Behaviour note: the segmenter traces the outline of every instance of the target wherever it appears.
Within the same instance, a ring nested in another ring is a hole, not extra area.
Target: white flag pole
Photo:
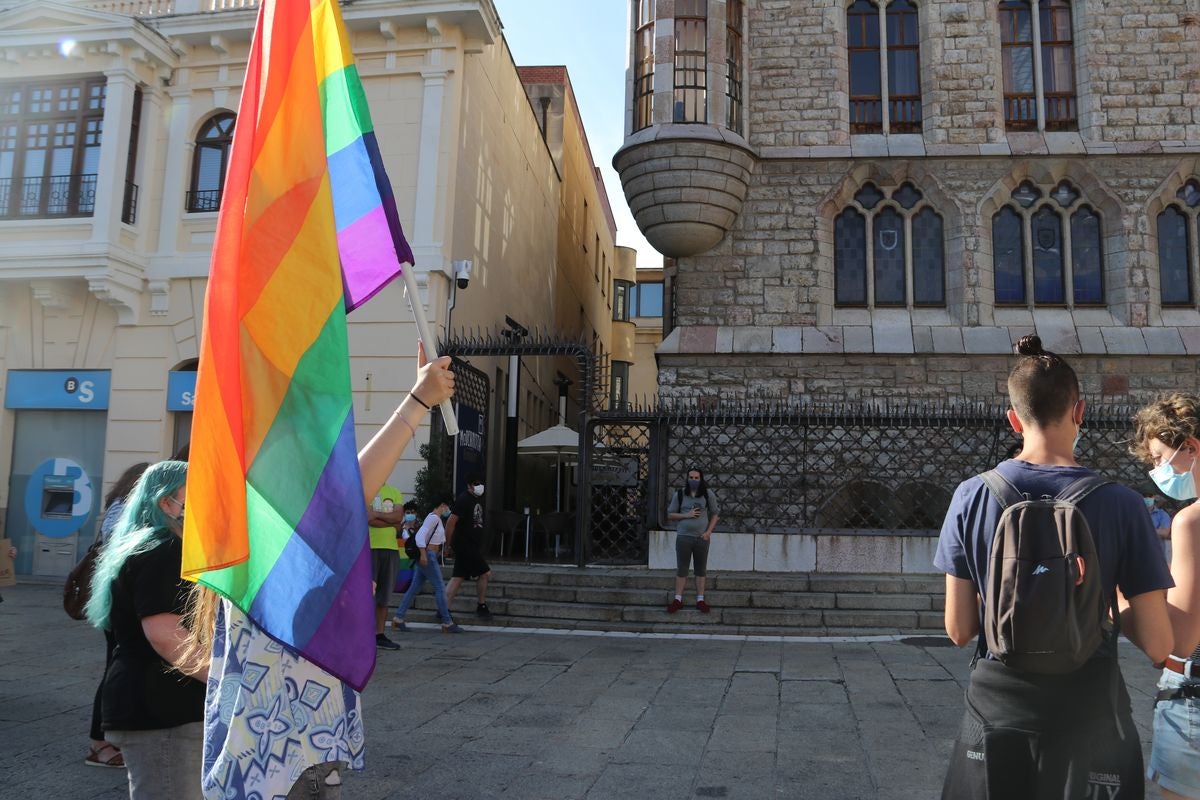
[[[439,357],[436,351],[437,340],[432,334],[418,290],[413,272],[409,265],[405,265],[402,275],[410,305],[412,309],[418,330],[418,334],[423,344],[427,358],[431,361]],[[444,428],[449,436],[456,436],[459,432],[456,417],[452,403],[448,398],[440,404]]]

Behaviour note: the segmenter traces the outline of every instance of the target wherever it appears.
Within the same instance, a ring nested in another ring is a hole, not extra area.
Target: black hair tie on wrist
[[[410,397],[427,410],[431,410],[431,407],[413,392],[410,391],[409,394]]]

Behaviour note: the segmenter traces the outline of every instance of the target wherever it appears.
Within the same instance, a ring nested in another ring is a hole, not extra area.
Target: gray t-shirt
[[[681,493],[678,489],[673,495],[667,513],[690,513],[693,508],[699,507],[701,512],[698,517],[679,520],[676,528],[678,536],[687,536],[698,537],[704,533],[709,523],[710,515],[719,515],[720,511],[715,495],[711,490],[706,490],[705,495],[697,497],[693,496],[685,490]]]

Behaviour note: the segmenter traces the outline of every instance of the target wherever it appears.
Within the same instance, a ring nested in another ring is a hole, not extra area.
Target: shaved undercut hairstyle
[[[1007,384],[1010,404],[1022,422],[1033,423],[1040,427],[1045,427],[1061,419],[1080,398],[1079,384],[1075,371],[1058,355],[1044,350],[1040,338],[1035,335],[1027,335],[1021,339],[1017,346],[1017,353],[1021,358],[1010,374]]]

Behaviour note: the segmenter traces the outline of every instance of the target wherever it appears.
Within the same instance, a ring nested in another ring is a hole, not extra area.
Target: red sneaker
[[[672,599],[672,601],[668,604],[667,609],[667,613],[672,614],[682,609],[683,605],[682,601],[678,599]]]
[[[698,600],[696,606],[700,612],[705,614],[710,613],[711,609],[707,602],[703,600]]]

